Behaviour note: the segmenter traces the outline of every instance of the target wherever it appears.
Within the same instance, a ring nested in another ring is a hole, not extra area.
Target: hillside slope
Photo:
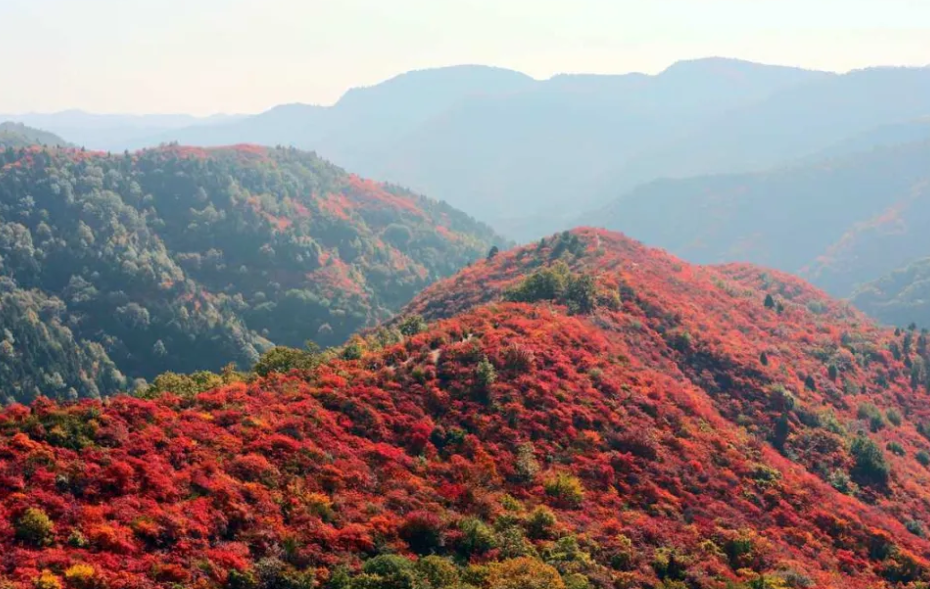
[[[495,237],[490,230],[442,203],[356,177],[310,154],[292,150],[241,146],[211,150],[170,147],[116,156],[66,150],[24,150],[0,154],[0,275],[6,292],[37,313],[8,315],[0,329],[13,357],[0,363],[5,375],[3,394],[25,400],[40,392],[50,396],[91,396],[114,392],[136,377],[150,378],[164,371],[214,370],[230,361],[248,368],[273,342],[295,346],[311,339],[324,346],[342,343],[354,331],[389,317],[423,287],[485,254]],[[49,359],[62,346],[79,350],[93,343],[93,357],[108,357],[122,374],[97,368],[89,372],[70,362]],[[30,332],[36,345],[25,345]]]
[[[911,120],[881,125],[867,131],[849,137],[819,152],[808,156],[809,161],[823,160],[829,158],[839,158],[868,151],[912,143],[918,143],[930,140],[930,117],[925,116]]]
[[[45,401],[0,412],[0,576],[14,587],[140,586],[380,588],[535,588],[920,587],[930,579],[930,546],[922,523],[930,517],[927,367],[927,336],[878,329],[860,314],[796,279],[750,266],[696,267],[615,234],[584,229],[497,255],[427,289],[392,326],[318,359],[318,367],[232,383],[194,397],[119,398],[62,407]]]
[[[856,285],[875,280],[897,266],[927,255],[923,232],[930,210],[930,173],[926,164],[930,161],[930,142],[920,142],[873,150],[836,159],[820,160],[759,173],[712,176],[654,182],[628,193],[603,210],[584,217],[584,222],[626,232],[653,246],[662,247],[693,262],[714,263],[739,260],[762,264],[804,276],[837,296],[849,296]]]
[[[895,269],[879,279],[856,289],[851,298],[855,305],[884,323],[904,327],[913,323],[923,328],[930,328],[930,258],[923,258],[912,263]]]
[[[57,146],[65,147],[69,145],[66,141],[54,134],[43,130],[30,127],[20,123],[8,122],[2,122],[0,125],[0,149],[7,149],[11,148],[16,149],[34,145]]]

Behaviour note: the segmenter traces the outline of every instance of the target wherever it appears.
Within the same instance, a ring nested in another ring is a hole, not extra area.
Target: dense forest
[[[0,329],[0,381],[5,399],[28,400],[40,393],[52,397],[94,397],[134,386],[133,379],[149,379],[165,371],[217,370],[227,363],[249,368],[273,343],[299,347],[308,339],[323,347],[343,343],[351,333],[387,318],[426,285],[484,255],[496,239],[489,229],[443,203],[353,176],[307,152],[246,146],[208,150],[170,146],[131,154],[104,154],[82,151],[32,148],[0,150]]]
[[[605,231],[579,230],[494,255],[429,288],[391,322],[328,352],[277,349],[264,354],[252,375],[227,371],[199,390],[182,381],[105,401],[13,405],[0,414],[0,583],[13,589],[174,587],[336,589],[604,589],[621,587],[742,589],[833,587],[918,589],[930,581],[930,545],[924,524],[930,517],[930,347],[926,331],[880,329],[858,312],[789,275],[745,265],[699,267]]]

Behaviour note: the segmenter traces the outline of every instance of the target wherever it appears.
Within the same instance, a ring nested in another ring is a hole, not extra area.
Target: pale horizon
[[[350,88],[370,86],[409,71],[468,64],[502,67],[544,80],[561,73],[605,74],[658,73],[673,63],[713,56],[841,73],[874,66],[926,66],[930,61],[930,3],[911,0],[819,0],[815,3],[793,0],[745,2],[738,0],[661,0],[645,4],[631,0],[452,0],[381,0],[347,0],[337,3],[320,0],[167,0],[154,4],[130,0],[5,0],[0,7],[0,51],[18,57],[0,63],[4,91],[0,97],[0,113],[11,115],[79,110],[92,113],[213,115],[259,113],[281,104],[331,105]]]

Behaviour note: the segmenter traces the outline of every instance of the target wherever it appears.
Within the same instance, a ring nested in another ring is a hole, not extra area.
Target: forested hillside
[[[930,519],[930,395],[927,391],[930,348],[925,332],[881,330],[859,313],[790,276],[747,265],[696,267],[616,234],[584,229],[492,256],[431,287],[390,324],[329,353],[279,353],[277,367],[252,376],[227,373],[213,390],[162,392],[61,406],[45,401],[0,412],[0,581],[13,588],[136,587],[396,589],[810,588],[920,588],[930,581],[930,547],[924,523]]]
[[[856,306],[885,323],[904,327],[913,323],[923,328],[930,328],[930,258],[923,258],[896,269],[876,280],[857,288],[851,299]]]
[[[34,145],[57,146],[67,147],[68,143],[56,135],[42,130],[29,127],[20,123],[8,122],[2,122],[0,125],[0,149],[15,148],[20,148]]]
[[[704,263],[745,261],[762,264],[800,275],[838,296],[849,296],[856,286],[875,280],[897,267],[928,255],[924,231],[930,216],[930,141],[888,147],[832,159],[814,161],[760,173],[711,176],[654,182],[628,193],[603,210],[583,217],[585,222],[615,230],[621,230],[653,246],[664,248],[689,260]]]
[[[358,178],[306,152],[242,146],[210,150],[170,147],[116,155],[70,150],[10,149],[0,155],[0,282],[5,302],[0,329],[2,392],[6,398],[29,399],[39,392],[49,396],[97,396],[128,387],[134,378],[149,378],[166,371],[215,370],[231,362],[247,368],[273,343],[297,346],[310,339],[322,346],[342,343],[352,332],[387,318],[427,284],[486,254],[494,238],[490,230],[442,203]]]

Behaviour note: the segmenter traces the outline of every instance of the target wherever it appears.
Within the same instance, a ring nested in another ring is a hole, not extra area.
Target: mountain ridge
[[[294,106],[224,123],[168,130],[135,140],[87,146],[115,151],[177,141],[183,144],[216,145],[247,142],[269,145],[289,145],[312,150],[366,176],[399,184],[430,194],[442,194],[447,201],[484,221],[509,220],[537,210],[547,216],[547,227],[564,218],[566,203],[560,194],[572,187],[580,194],[592,193],[590,181],[609,176],[615,159],[654,143],[652,139],[680,126],[686,118],[724,111],[727,106],[766,95],[774,88],[824,74],[787,67],[758,65],[734,60],[717,59],[684,63],[654,75],[559,76],[540,81],[513,70],[478,66],[417,71],[366,88],[350,90],[332,106]],[[562,145],[573,145],[570,162],[555,166]],[[540,170],[562,168],[562,175],[537,179]],[[522,204],[502,211],[503,193]],[[484,146],[491,156],[481,158],[476,146]],[[534,194],[534,206],[525,207],[527,194]],[[554,165],[534,165],[533,161],[547,161]],[[678,106],[684,96],[687,108]],[[550,214],[557,209],[559,220]]]
[[[920,523],[928,509],[927,336],[880,329],[860,313],[794,277],[746,265],[698,267],[609,231],[580,229],[488,257],[427,291],[392,325],[311,359],[313,365],[230,381],[198,394],[170,392],[61,406],[45,401],[0,411],[0,544],[11,558],[0,560],[0,575],[17,589],[38,583],[181,584],[226,588],[269,584],[307,587],[471,589],[656,587],[675,588],[918,587],[930,577],[930,544]],[[919,368],[914,384],[904,362]]]

